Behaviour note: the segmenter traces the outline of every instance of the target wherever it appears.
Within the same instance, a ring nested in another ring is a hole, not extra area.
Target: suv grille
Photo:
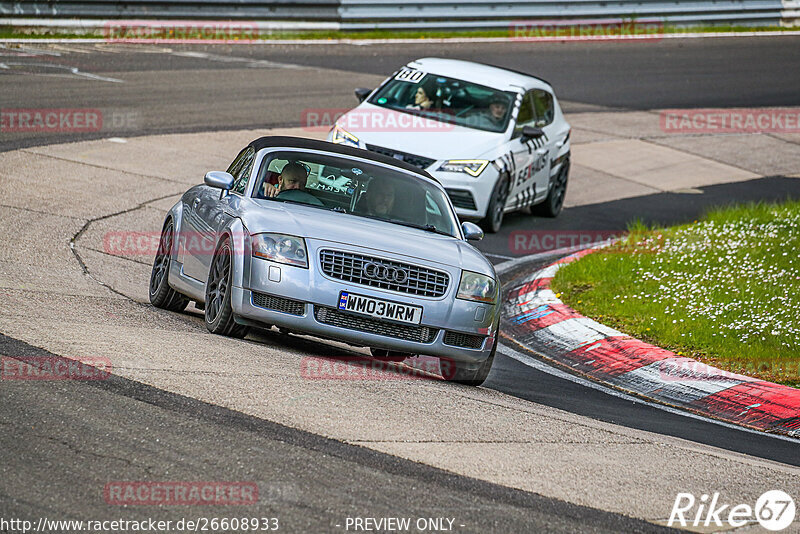
[[[385,259],[352,253],[332,250],[320,250],[320,263],[323,273],[331,277],[341,280],[377,288],[428,297],[440,297],[444,295],[449,283],[449,275],[444,272]],[[367,276],[364,268],[369,264],[376,264],[394,269],[391,273],[404,272],[393,279]]]
[[[486,336],[467,334],[449,331],[446,331],[443,342],[447,345],[473,349],[480,349]]]
[[[293,315],[302,316],[305,312],[305,303],[294,300],[261,293],[252,292],[253,305],[263,308],[281,312]]]
[[[425,169],[431,166],[437,160],[429,158],[399,151],[374,145],[367,144],[366,146],[368,150],[394,158],[398,159],[422,169]]]
[[[473,211],[477,209],[472,193],[469,190],[445,189],[452,202],[455,207],[464,209],[473,210]]]
[[[438,333],[437,329],[421,326],[396,324],[366,317],[362,317],[330,308],[314,306],[315,317],[318,322],[338,327],[421,343],[432,343]]]

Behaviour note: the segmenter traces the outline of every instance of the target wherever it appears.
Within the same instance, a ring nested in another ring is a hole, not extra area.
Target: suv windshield
[[[254,198],[276,201],[299,203],[358,216],[373,218],[459,238],[458,223],[446,194],[438,187],[419,178],[381,166],[330,155],[295,151],[270,153],[261,163],[253,193]]]
[[[419,114],[440,121],[491,132],[503,132],[507,128],[513,104],[516,97],[515,93],[498,90],[469,82],[411,69],[402,69],[370,98],[369,103],[378,106],[404,112]]]

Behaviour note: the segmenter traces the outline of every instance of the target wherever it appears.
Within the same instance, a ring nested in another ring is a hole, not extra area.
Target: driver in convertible
[[[291,161],[285,164],[278,178],[277,188],[265,181],[262,187],[264,196],[277,198],[314,205],[322,206],[324,203],[305,190],[309,172],[303,165]]]

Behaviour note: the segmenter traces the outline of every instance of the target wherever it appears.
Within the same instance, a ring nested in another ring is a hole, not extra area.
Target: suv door
[[[532,203],[534,199],[534,193],[538,197],[543,189],[546,195],[549,169],[549,152],[546,139],[530,140],[523,141],[521,133],[524,126],[538,127],[539,118],[536,113],[534,97],[534,90],[525,93],[520,105],[510,145],[510,150],[513,161],[513,165],[511,177],[512,181],[507,207],[513,210],[522,208]]]
[[[537,174],[536,201],[540,201],[547,196],[550,184],[550,163],[557,155],[557,148],[555,143],[559,136],[554,122],[555,114],[555,108],[553,95],[547,91],[540,89],[529,91],[532,99],[535,119],[535,127],[542,129],[545,133],[538,151],[544,157],[540,163],[542,168],[539,176]]]

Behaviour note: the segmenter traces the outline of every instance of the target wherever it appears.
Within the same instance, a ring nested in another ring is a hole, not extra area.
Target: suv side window
[[[546,126],[553,122],[554,118],[554,106],[553,97],[549,92],[542,90],[533,90],[532,93],[533,106],[536,118],[535,127],[541,127]]]
[[[228,172],[234,176],[234,183],[231,191],[241,195],[245,192],[248,180],[252,171],[255,153],[254,149],[248,146],[232,164]]]
[[[522,127],[528,125],[535,125],[535,114],[532,99],[532,91],[528,91],[523,97],[518,114],[513,137],[518,137],[521,133]]]

